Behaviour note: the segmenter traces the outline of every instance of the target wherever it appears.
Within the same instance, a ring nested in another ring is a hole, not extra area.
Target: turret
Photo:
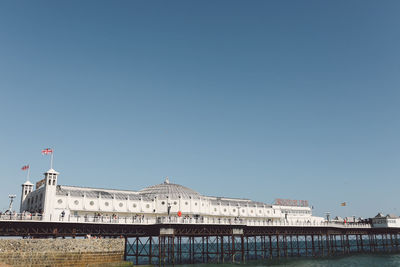
[[[56,193],[57,180],[59,173],[57,172],[53,169],[49,169],[48,171],[44,173],[45,177],[45,195],[43,210],[43,215],[46,220],[51,220],[51,214],[54,208],[55,197]]]
[[[25,210],[24,205],[25,204],[24,202],[28,194],[32,192],[33,190],[33,185],[30,181],[26,181],[25,183],[21,185],[22,187],[21,198],[20,211],[21,213]]]

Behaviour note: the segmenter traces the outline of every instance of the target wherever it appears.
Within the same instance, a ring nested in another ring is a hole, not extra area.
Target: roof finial
[[[169,178],[168,175],[165,179],[164,184],[169,184],[170,182],[169,183]]]

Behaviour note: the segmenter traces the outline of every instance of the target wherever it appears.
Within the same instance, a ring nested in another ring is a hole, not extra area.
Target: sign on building
[[[45,184],[45,178],[41,180],[36,183],[36,189],[40,188],[41,186]]]
[[[306,207],[310,206],[307,200],[300,200],[282,199],[275,199],[275,205],[286,206]]]

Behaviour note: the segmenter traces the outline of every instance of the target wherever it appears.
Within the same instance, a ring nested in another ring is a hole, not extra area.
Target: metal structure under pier
[[[365,229],[339,229],[328,227],[324,228],[286,227],[218,227],[213,226],[203,227],[176,225],[163,225],[159,235],[142,237],[138,236],[131,238],[127,237],[126,259],[138,264],[172,265],[179,264],[210,263],[225,263],[229,262],[242,263],[254,260],[266,260],[276,258],[303,257],[316,257],[342,255],[354,253],[395,252],[400,252],[400,229],[375,229],[371,228]]]
[[[0,221],[0,236],[18,236],[26,238],[48,238],[83,237],[88,235],[106,238],[125,238],[126,242],[125,258],[137,264],[170,265],[180,264],[203,263],[245,262],[253,260],[296,257],[312,257],[340,255],[353,253],[400,252],[400,228],[376,228],[336,227],[262,226],[175,224],[158,224],[148,225],[85,223],[32,221]]]

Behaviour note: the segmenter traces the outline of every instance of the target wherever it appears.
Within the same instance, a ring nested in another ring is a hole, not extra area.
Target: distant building
[[[119,216],[123,217],[134,216],[143,216],[149,218],[161,216],[203,216],[217,218],[244,218],[256,221],[289,221],[293,223],[321,223],[324,218],[312,216],[312,212],[310,206],[282,205],[276,205],[253,201],[248,199],[205,196],[187,187],[169,182],[168,177],[163,183],[145,188],[139,191],[106,189],[59,185],[58,180],[59,173],[51,169],[44,173],[44,179],[36,183],[36,187],[33,191],[33,184],[28,181],[22,185],[21,212],[42,213],[45,220],[56,220],[61,217],[86,216]]]
[[[371,219],[373,227],[379,228],[394,227],[400,227],[400,217],[392,214],[389,214],[385,216],[381,213],[379,213],[373,218]]]

